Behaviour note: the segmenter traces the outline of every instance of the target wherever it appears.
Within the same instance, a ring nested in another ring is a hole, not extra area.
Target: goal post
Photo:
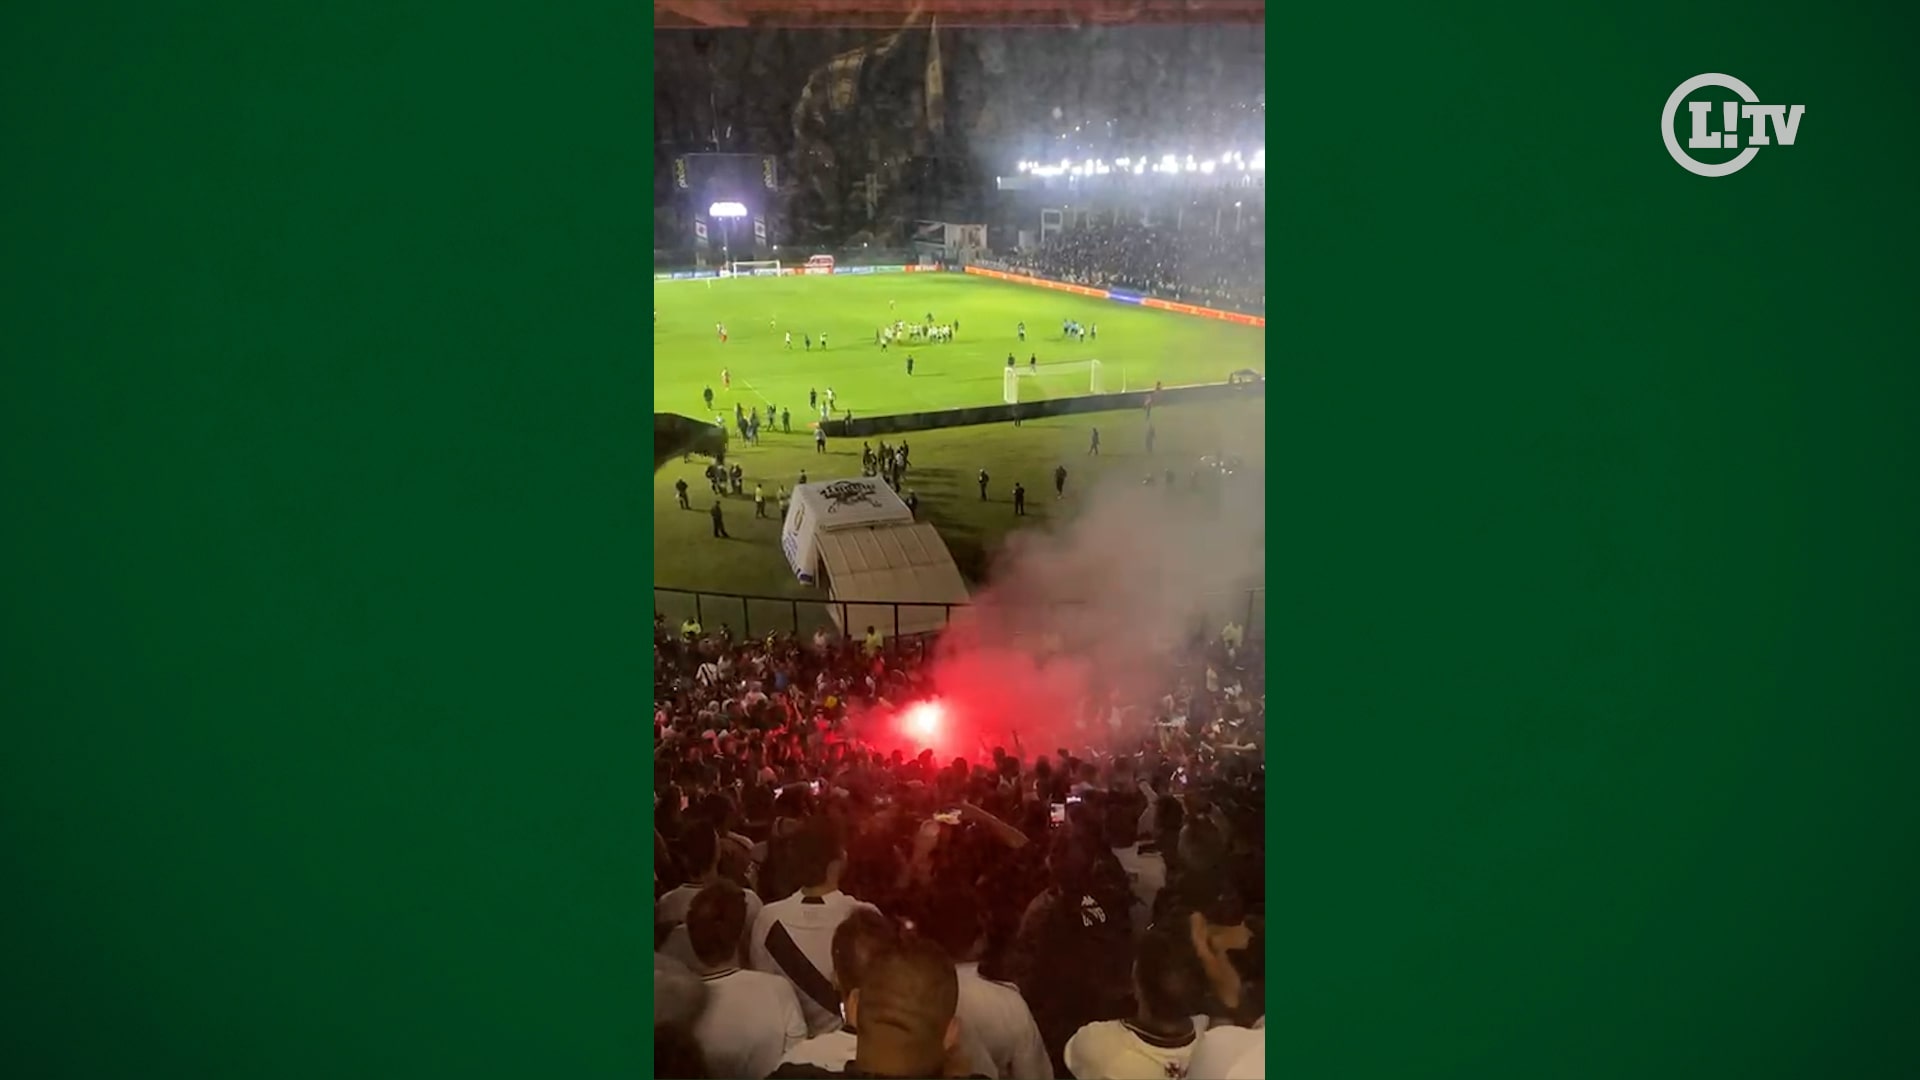
[[[1020,401],[1062,396],[1097,395],[1113,391],[1107,384],[1105,365],[1097,359],[1044,364],[1033,366],[1018,364],[1003,370],[1003,402],[1016,405]]]
[[[1021,389],[1021,383],[1023,379],[1029,379],[1035,374],[1022,367],[1009,367],[1004,370],[1003,377],[1003,401],[1007,404],[1017,404],[1022,400]]]
[[[778,276],[781,272],[781,263],[777,260],[746,260],[729,263],[730,276]]]

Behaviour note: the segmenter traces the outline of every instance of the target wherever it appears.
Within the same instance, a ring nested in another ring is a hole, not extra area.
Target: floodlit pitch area
[[[803,468],[813,481],[860,474],[861,439],[829,439],[825,455],[815,452],[806,394],[834,387],[837,414],[873,415],[1001,403],[1006,353],[1066,361],[1099,357],[1108,392],[1128,388],[1224,381],[1232,370],[1265,368],[1263,330],[953,274],[889,275],[656,282],[656,410],[731,421],[735,404],[791,409],[792,433],[764,429],[759,447],[731,439],[728,458],[744,468],[746,495],[721,499],[730,540],[713,539],[707,510],[714,500],[700,471],[706,460],[670,461],[655,474],[655,581],[662,586],[807,598],[821,595],[795,582],[781,554],[774,494],[781,484],[791,490]],[[978,581],[1008,531],[1060,521],[1074,510],[1076,496],[1103,479],[1134,482],[1172,469],[1183,482],[1201,455],[1239,455],[1257,470],[1265,452],[1263,399],[1156,408],[1154,454],[1144,448],[1145,419],[1140,409],[905,433],[914,464],[904,487],[920,496],[920,516],[937,524],[964,573]],[[889,300],[897,316],[960,322],[957,342],[878,349],[872,332],[887,316]],[[1060,340],[1065,318],[1099,326],[1099,340],[1077,345]],[[1010,487],[1018,479],[1028,491],[1028,516],[1014,517]],[[1069,469],[1066,499],[1055,499],[1052,473],[1062,463]],[[754,484],[766,485],[768,519],[754,518]],[[1084,367],[1073,385],[1044,385],[1053,394],[1085,394]],[[975,474],[984,466],[992,476],[987,502],[980,501]],[[678,508],[673,483],[688,482],[693,510]],[[1088,457],[1089,431],[1102,432],[1102,454]],[[713,324],[725,323],[730,341],[720,344]],[[1028,342],[1020,344],[1014,326],[1024,319]],[[812,354],[802,349],[802,333],[816,337]],[[701,393],[714,390],[713,410],[704,409]],[[917,362],[910,378],[903,367],[909,351]],[[731,372],[732,390],[722,388],[721,369]],[[672,615],[679,606],[663,596],[662,610]],[[796,336],[790,353],[782,342],[788,330]]]
[[[731,418],[734,403],[790,408],[796,428],[818,417],[808,411],[808,391],[834,388],[836,417],[851,409],[855,417],[1002,403],[1005,360],[1011,352],[1022,369],[1036,356],[1039,375],[1022,379],[1021,399],[1087,394],[1093,387],[1084,360],[1099,359],[1102,392],[1150,388],[1157,379],[1170,385],[1223,381],[1241,367],[1264,371],[1264,330],[952,273],[864,275],[655,282],[655,409],[706,418],[719,411]],[[874,342],[875,330],[894,320],[922,321],[930,312],[937,323],[959,323],[955,341],[943,344],[897,341],[883,352]],[[1097,338],[1072,343],[1062,337],[1062,322],[1071,319],[1097,330]],[[701,392],[710,386],[716,395],[714,409],[706,410]],[[732,372],[732,393],[722,391],[721,369]],[[721,345],[715,324],[725,324],[730,340]],[[904,369],[909,353],[916,361],[912,377]],[[1015,329],[1024,321],[1028,334],[1022,343]]]

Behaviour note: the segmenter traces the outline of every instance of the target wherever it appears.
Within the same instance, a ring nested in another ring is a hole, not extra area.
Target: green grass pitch
[[[722,500],[731,541],[712,539],[701,463],[668,462],[655,474],[655,582],[661,586],[805,598],[819,595],[794,581],[779,550],[779,521],[753,518],[754,483],[791,488],[804,468],[810,481],[860,475],[860,439],[833,439],[823,456],[814,450],[807,404],[808,389],[836,391],[836,414],[872,415],[1001,403],[1006,354],[1049,362],[1101,359],[1105,389],[1220,381],[1243,367],[1264,371],[1264,330],[950,273],[659,282],[655,283],[655,409],[710,419],[716,411],[731,421],[735,402],[764,410],[768,402],[791,409],[793,433],[765,432],[757,448],[732,440],[728,454],[745,468],[747,497]],[[1140,409],[908,433],[915,464],[906,486],[920,496],[922,517],[937,524],[965,575],[979,581],[1008,531],[1060,521],[1074,510],[1075,495],[1104,480],[1137,482],[1170,469],[1183,478],[1200,455],[1224,453],[1258,463],[1264,456],[1264,402],[1255,399],[1155,409],[1156,452],[1147,455]],[[892,310],[895,317],[959,321],[956,342],[877,348],[872,335]],[[1085,394],[1089,378],[1082,368],[1069,377],[1024,379],[1021,393]],[[1065,318],[1099,326],[1098,340],[1075,345],[1060,338]],[[1029,515],[1015,519],[1009,491],[1017,479],[1029,490]],[[1063,462],[1070,471],[1067,498],[1055,500],[1050,475]],[[694,511],[678,509],[672,484],[684,477],[692,489]],[[984,466],[993,477],[989,501],[981,502],[973,477]],[[1103,455],[1087,457],[1088,432],[1096,425],[1102,431]],[[675,616],[681,605],[663,595],[662,612]],[[771,610],[756,617],[777,624],[789,614]],[[713,388],[715,407],[705,410],[700,393]],[[721,345],[714,323],[725,323],[730,339]],[[1023,346],[1014,329],[1023,320],[1029,333]],[[802,349],[802,333],[816,338],[813,352]],[[917,362],[910,378],[903,365],[909,351]],[[733,376],[730,392],[720,382],[723,367]]]
[[[1049,377],[1051,365],[1100,359],[1104,392],[1148,388],[1158,379],[1170,385],[1224,381],[1231,371],[1248,367],[1264,371],[1264,330],[958,274],[931,273],[655,282],[655,409],[703,418],[718,410],[731,418],[734,402],[791,408],[795,426],[818,417],[807,413],[808,390],[835,389],[837,414],[848,409],[861,416],[1002,403],[1005,360],[1011,352],[1023,368],[1036,356],[1040,377],[1022,381],[1021,397],[1088,394],[1091,380],[1084,368]],[[896,318],[914,322],[931,313],[938,322],[958,322],[957,339],[949,344],[895,344],[884,351],[873,342],[876,329]],[[1098,329],[1098,339],[1075,344],[1062,339],[1062,322],[1070,318]],[[714,410],[705,409],[701,392],[711,386],[715,394]],[[720,385],[723,368],[733,375],[731,395]],[[714,325],[725,324],[730,340],[721,345]],[[915,358],[914,375],[904,373],[908,354]],[[803,349],[803,334],[814,337],[813,351]],[[1028,332],[1023,343],[1015,331],[1023,320]]]

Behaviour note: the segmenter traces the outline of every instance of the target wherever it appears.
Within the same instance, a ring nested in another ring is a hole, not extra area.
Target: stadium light
[[[715,202],[710,206],[709,213],[713,218],[741,218],[747,216],[747,209],[741,202]]]

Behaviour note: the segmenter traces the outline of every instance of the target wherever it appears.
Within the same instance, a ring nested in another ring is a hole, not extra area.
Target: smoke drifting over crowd
[[[938,757],[974,756],[984,744],[1012,747],[1016,732],[1027,756],[1103,743],[1106,705],[1117,696],[1130,701],[1168,686],[1169,655],[1202,627],[1215,634],[1228,618],[1244,619],[1247,590],[1264,582],[1264,504],[1261,476],[1243,471],[1228,476],[1192,461],[1201,470],[1197,489],[1182,475],[1174,489],[1113,481],[1075,497],[1081,510],[1057,529],[1028,529],[1015,534],[995,565],[989,583],[943,638],[931,668],[931,690],[942,706],[937,729],[924,712],[867,718],[863,726],[877,743],[932,748]]]

